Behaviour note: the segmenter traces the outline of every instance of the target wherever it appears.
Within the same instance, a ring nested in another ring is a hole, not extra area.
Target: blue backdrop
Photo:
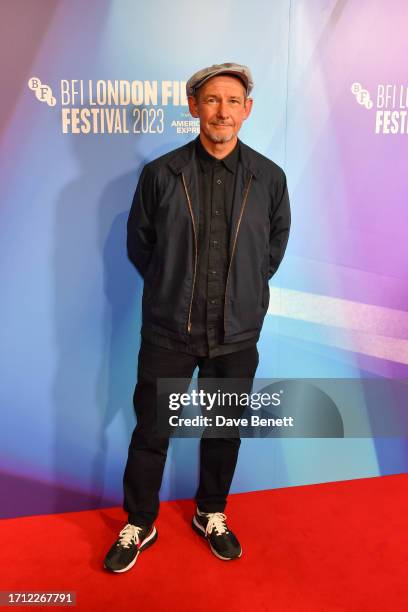
[[[376,93],[380,84],[404,84],[407,44],[402,18],[407,16],[404,2],[395,2],[392,15],[381,1],[289,0],[192,4],[183,0],[139,4],[128,0],[92,1],[85,4],[75,1],[28,3],[22,17],[10,3],[3,11],[11,32],[17,26],[22,43],[7,77],[7,103],[1,111],[0,263],[2,292],[0,475],[2,517],[121,504],[123,470],[134,420],[132,398],[140,336],[141,281],[125,253],[126,220],[142,164],[194,138],[196,129],[177,91],[195,70],[213,63],[233,61],[249,65],[255,80],[253,113],[239,135],[242,140],[283,167],[287,175],[293,215],[292,231],[285,260],[271,283],[271,303],[260,341],[258,377],[406,377],[408,361],[406,299],[408,247],[405,239],[407,176],[402,160],[407,158],[407,134],[376,133],[374,119],[381,102]],[[364,477],[406,471],[408,455],[405,439],[244,439],[231,491],[244,491]],[[162,499],[193,496],[197,482],[198,440],[172,440],[162,490]],[[100,101],[107,81],[136,81],[140,99]],[[351,87],[357,82],[370,93],[375,107],[364,106]],[[95,122],[88,131],[75,109],[96,109]],[[116,125],[100,134],[100,116],[110,110]],[[148,98],[148,88],[158,87],[157,103]],[[4,58],[10,42],[6,36],[1,42]],[[377,31],[375,42],[369,31],[374,23]],[[69,100],[62,95],[64,85],[70,93]]]

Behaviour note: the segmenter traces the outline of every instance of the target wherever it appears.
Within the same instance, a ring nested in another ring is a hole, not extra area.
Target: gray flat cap
[[[186,83],[186,90],[187,96],[192,96],[199,87],[210,78],[223,74],[229,74],[240,78],[245,86],[247,95],[249,95],[254,85],[251,73],[247,66],[227,62],[222,64],[216,64],[206,68],[204,68],[195,73]]]

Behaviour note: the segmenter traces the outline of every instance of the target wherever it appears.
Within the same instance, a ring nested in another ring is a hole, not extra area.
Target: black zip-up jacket
[[[197,279],[198,229],[199,214],[198,187],[195,159],[195,140],[152,161],[144,166],[135,193],[128,221],[127,247],[129,257],[144,279],[142,328],[151,338],[155,333],[186,342],[191,331],[191,311]],[[224,306],[224,343],[232,343],[258,337],[269,302],[269,280],[278,269],[286,248],[290,225],[290,208],[285,174],[279,166],[240,141],[241,157],[238,167],[232,212],[228,270]]]

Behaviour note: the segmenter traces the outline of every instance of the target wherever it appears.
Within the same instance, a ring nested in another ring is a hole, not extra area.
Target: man
[[[290,213],[285,173],[276,164],[247,146],[236,137],[243,123],[249,116],[254,102],[249,96],[253,86],[251,73],[246,66],[226,63],[199,70],[189,80],[186,85],[190,114],[200,120],[200,134],[195,140],[147,164],[143,169],[138,183],[128,221],[128,255],[144,279],[142,335],[134,400],[137,424],[131,439],[124,477],[124,508],[128,515],[128,521],[105,558],[105,568],[115,572],[125,572],[133,566],[139,554],[157,540],[157,531],[154,524],[159,508],[159,494],[169,439],[157,431],[157,378],[190,378],[198,365],[200,378],[226,378],[253,379],[258,363],[257,342],[269,301],[268,281],[276,271],[283,257],[289,235]],[[202,437],[200,444],[200,478],[196,496],[197,508],[192,524],[194,530],[207,541],[212,552],[223,561],[241,557],[242,550],[237,538],[227,525],[224,509],[237,460],[240,441],[239,436],[222,438]]]

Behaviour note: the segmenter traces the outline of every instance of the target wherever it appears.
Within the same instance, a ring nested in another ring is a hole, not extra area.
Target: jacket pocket
[[[231,335],[245,333],[258,330],[261,328],[265,312],[261,305],[261,297],[259,293],[255,299],[242,299],[238,300],[230,299],[228,300],[226,310],[226,326],[225,333],[229,336]]]
[[[154,255],[149,263],[144,280],[144,284],[143,301],[146,303],[150,303],[155,294],[155,288],[157,288],[157,283],[160,276],[162,267],[160,263]]]

